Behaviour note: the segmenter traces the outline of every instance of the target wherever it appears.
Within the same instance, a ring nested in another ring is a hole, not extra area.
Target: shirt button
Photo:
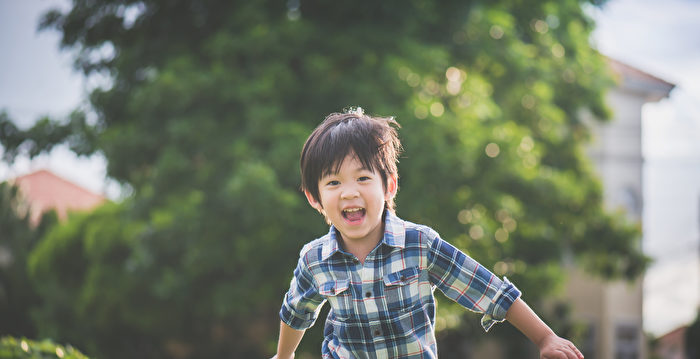
[[[374,333],[375,336],[379,336],[381,334],[380,330],[375,330]]]
[[[370,291],[369,291],[365,293],[365,296],[368,298],[370,298],[372,294],[371,293]]]

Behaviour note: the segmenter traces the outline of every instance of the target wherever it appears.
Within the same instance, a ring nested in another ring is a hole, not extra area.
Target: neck
[[[379,244],[383,240],[384,227],[382,224],[381,229],[377,235],[370,239],[360,240],[354,240],[345,238],[340,234],[341,241],[343,249],[347,252],[353,254],[363,265],[366,258]]]

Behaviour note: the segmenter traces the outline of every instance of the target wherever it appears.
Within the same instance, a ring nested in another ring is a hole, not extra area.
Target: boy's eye
[[[371,179],[370,177],[366,176],[362,176],[358,179],[361,181],[366,181]]]
[[[328,182],[327,185],[332,186],[339,185],[340,183],[340,182],[336,180],[332,180]]]

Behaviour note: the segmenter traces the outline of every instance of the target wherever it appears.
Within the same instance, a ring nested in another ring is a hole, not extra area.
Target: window
[[[618,324],[615,331],[615,359],[638,359],[640,356],[639,350],[640,340],[640,328],[634,324]]]

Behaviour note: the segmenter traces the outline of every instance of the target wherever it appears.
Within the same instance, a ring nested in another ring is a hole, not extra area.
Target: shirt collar
[[[405,231],[404,222],[392,212],[388,210],[385,210],[385,222],[384,235],[381,243],[394,247],[403,249],[405,246]],[[339,244],[338,232],[332,224],[329,231],[329,240],[325,241],[322,248],[322,260],[326,260],[337,252],[341,251],[341,247]]]

